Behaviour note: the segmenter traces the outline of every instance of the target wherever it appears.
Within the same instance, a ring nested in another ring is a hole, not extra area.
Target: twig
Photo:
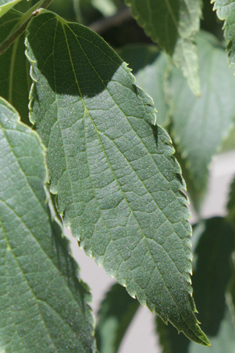
[[[117,26],[124,22],[129,20],[131,17],[131,13],[129,7],[123,7],[125,8],[119,10],[116,14],[110,17],[106,18],[104,18],[93,23],[88,27],[97,33],[100,34],[102,34],[103,33],[110,28]]]
[[[53,0],[44,0],[37,8],[22,24],[12,33],[1,43],[0,48],[0,55],[5,53],[6,51],[21,34],[25,31],[27,26],[30,21],[35,15],[39,9],[40,8],[47,8]]]

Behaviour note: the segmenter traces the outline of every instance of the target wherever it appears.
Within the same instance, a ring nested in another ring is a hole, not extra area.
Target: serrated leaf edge
[[[181,195],[184,200],[184,207],[188,210],[183,219],[187,222],[191,229],[191,232],[188,237],[192,236],[192,229],[187,216],[190,216],[190,212],[187,206],[189,204],[189,200],[187,195],[183,192],[187,190],[186,188],[186,184],[183,178],[182,173],[181,167],[180,165],[174,156],[175,149],[172,145],[172,141],[170,137],[165,130],[165,134],[168,140],[163,143],[168,146],[169,146],[171,151],[168,152],[169,157],[173,158],[175,163],[175,169],[178,168],[178,172],[175,172],[176,177],[178,177],[179,182],[182,187],[178,189]],[[26,49],[25,53],[28,60],[30,64],[30,76],[32,79],[32,83],[29,95],[29,117],[32,124],[36,124],[31,115],[33,99],[33,94],[35,83],[37,83],[37,78],[34,73],[34,66],[36,62],[30,57],[28,49],[29,48],[28,35],[28,30],[27,32],[25,42]],[[101,266],[103,262],[99,257],[93,254],[92,250],[85,249],[83,244],[81,244],[79,236],[75,236],[78,241],[80,248],[84,250],[87,256],[91,257],[94,259],[98,266]],[[145,307],[147,306],[146,301],[142,299],[137,295],[136,291],[132,291],[128,288],[128,284],[124,281],[119,280],[119,283],[126,288],[127,291],[132,298],[137,298],[141,305]],[[201,335],[200,339],[197,335],[202,345],[210,346],[209,341],[206,336],[201,329],[199,325],[200,323],[197,319],[195,315],[193,314],[195,320],[195,324]],[[189,265],[187,269],[185,269],[186,281],[191,284],[192,266],[192,252],[191,255],[188,259]],[[188,294],[192,312],[197,314],[197,311],[193,297],[193,290],[191,286],[191,290]],[[146,94],[146,96],[150,97],[152,101],[153,115],[154,117],[152,121],[146,121],[151,125],[156,125],[156,109],[153,105],[153,101],[151,97],[145,93],[142,89],[135,85],[138,89]],[[71,22],[66,21],[58,15],[54,13],[47,10],[41,9],[39,14],[46,13],[50,13],[54,15],[63,24],[67,25]],[[128,71],[132,78],[133,86],[136,80],[129,67],[127,63],[125,63],[125,67]],[[116,272],[111,273],[105,269],[106,273],[112,278],[116,278]],[[71,222],[67,220],[66,224],[64,221],[65,226],[71,231]],[[187,247],[191,250],[192,243],[189,237]],[[163,321],[167,324],[168,321],[172,322],[168,318],[166,320],[160,316]],[[152,313],[157,314],[154,308],[149,308]],[[58,191],[53,189],[53,194],[57,196]],[[193,332],[187,322],[183,319],[191,331]],[[181,317],[183,317],[180,311],[179,312]],[[157,127],[164,130],[164,129],[159,126]],[[86,29],[91,31],[87,26]],[[63,216],[64,212],[60,215]],[[118,54],[115,52],[116,56]],[[175,325],[172,323],[173,327]],[[49,180],[46,181],[49,183]]]

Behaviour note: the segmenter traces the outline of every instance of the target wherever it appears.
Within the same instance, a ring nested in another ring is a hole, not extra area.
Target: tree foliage
[[[224,44],[217,36],[215,13],[210,10],[213,21],[207,21],[207,32],[199,31],[203,5],[201,0],[182,0],[156,1],[126,0],[130,13],[122,0],[87,0],[64,2],[57,0],[24,1],[0,0],[0,158],[0,352],[84,352],[116,353],[140,305],[146,306],[155,314],[156,329],[164,353],[198,353],[208,350],[216,352],[233,352],[235,344],[235,315],[234,212],[235,204],[233,183],[228,204],[228,216],[199,221],[193,228],[192,249],[191,244],[192,232],[185,181],[198,214],[208,187],[209,164],[233,128],[235,112],[234,100],[235,80],[228,65]],[[91,299],[89,288],[80,278],[78,265],[71,254],[69,242],[62,232],[62,226],[67,226],[82,248],[118,282],[107,293],[100,307],[95,331],[89,303]],[[231,63],[233,63],[233,31],[234,25],[233,2],[213,1],[218,17],[225,21],[224,28]],[[130,43],[115,50],[115,35],[126,44],[127,31],[133,35],[134,41],[142,39],[140,44]],[[97,28],[104,38],[88,28],[89,24]],[[125,22],[129,19],[130,30]],[[139,26],[131,18],[132,14]]]

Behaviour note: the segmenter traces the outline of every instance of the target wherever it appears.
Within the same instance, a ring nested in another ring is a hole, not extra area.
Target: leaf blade
[[[53,206],[49,196],[49,192],[44,188],[47,177],[44,158],[45,151],[36,133],[20,122],[18,114],[8,102],[0,98],[1,146],[2,146],[1,161],[0,211],[1,217],[0,240],[1,244],[0,253],[0,284],[1,288],[0,297],[1,316],[0,321],[1,332],[0,349],[7,353],[13,351],[21,353],[28,352],[71,352],[94,352],[94,339],[92,335],[92,319],[90,309],[87,303],[90,299],[89,289],[78,279],[78,266],[68,253],[68,241],[61,237],[62,227],[53,210]],[[53,218],[52,220],[47,202],[49,202]]]
[[[22,0],[0,0],[0,17],[1,17],[6,13],[13,7]]]
[[[171,95],[173,107],[172,120],[173,121],[172,134],[173,138],[181,153],[182,159],[184,157],[191,181],[194,196],[193,200],[196,205],[200,205],[206,190],[208,177],[208,167],[213,156],[217,152],[223,141],[229,133],[231,128],[234,124],[234,116],[235,106],[232,98],[235,92],[235,85],[233,77],[230,70],[227,65],[226,55],[217,39],[213,36],[206,33],[201,33],[198,37],[199,60],[200,68],[199,74],[200,74],[202,93],[200,98],[195,97],[190,91],[182,75],[179,70],[174,70],[171,83],[172,89],[172,95]]]
[[[196,96],[200,96],[200,84],[198,74],[197,52],[195,44],[195,34],[199,29],[201,13],[201,0],[191,0],[187,1],[183,0],[168,0],[164,1],[158,0],[150,0],[146,3],[144,3],[140,0],[126,0],[127,5],[131,6],[132,14],[133,16],[151,38],[154,41],[167,53],[172,57],[174,63],[183,70],[183,74],[187,79],[190,87],[192,91]]]
[[[28,29],[27,44],[27,55],[30,61],[32,76],[34,83],[31,93],[31,118],[48,150],[48,163],[51,180],[51,191],[58,194],[58,202],[59,212],[64,215],[64,221],[71,229],[87,253],[93,256],[98,264],[102,263],[107,273],[116,277],[121,284],[126,285],[130,296],[137,296],[140,302],[159,314],[166,320],[170,320],[187,335],[203,344],[208,344],[207,339],[202,332],[193,313],[195,308],[191,293],[190,281],[191,265],[190,237],[191,229],[186,219],[189,214],[186,205],[187,200],[180,190],[185,187],[180,175],[180,167],[172,156],[173,152],[169,137],[162,128],[150,125],[156,120],[152,99],[134,84],[134,79],[127,67],[111,48],[96,34],[83,26],[68,23],[45,10],[41,14],[32,20]],[[171,241],[163,246],[167,233],[178,246],[176,253],[171,252]],[[173,271],[169,276],[164,270],[163,262]],[[155,228],[164,227],[155,240]],[[160,289],[165,294],[156,299],[156,292]],[[176,276],[182,284],[181,291],[175,281]],[[50,28],[51,36],[45,36],[44,32]],[[155,192],[158,181],[162,186]],[[42,43],[43,49],[38,47],[38,43]],[[167,201],[164,193],[168,191]],[[179,252],[182,256],[182,262],[179,258]],[[155,180],[155,174],[160,180]]]
[[[28,125],[30,124],[28,114],[29,92],[31,81],[29,74],[29,65],[25,55],[24,34],[18,38],[6,52],[0,56],[0,95],[4,98],[11,104],[12,104],[19,113],[22,121]],[[22,15],[21,13],[12,9],[5,16],[0,18],[0,43],[4,40],[20,19]]]
[[[139,307],[139,302],[130,297],[124,288],[118,284],[114,284],[109,290],[101,304],[99,309],[96,329],[96,333],[97,347],[100,353],[116,353],[123,338],[125,334]]]

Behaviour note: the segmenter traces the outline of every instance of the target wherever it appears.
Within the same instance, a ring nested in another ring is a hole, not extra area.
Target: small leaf
[[[96,334],[97,346],[100,353],[116,353],[123,338],[131,322],[139,307],[139,302],[129,296],[125,288],[118,284],[114,284],[106,295],[100,307],[98,314],[98,318],[96,330]]]
[[[227,42],[227,48],[229,60],[231,64],[235,64],[235,36],[234,32],[235,22],[235,1],[233,0],[226,1],[224,0],[211,0],[211,1],[214,5],[213,9],[216,10],[217,15],[220,20],[225,20],[223,28],[224,30],[224,35]]]
[[[148,0],[147,3],[142,0],[126,0],[127,5],[131,6],[132,14],[142,28],[143,27],[147,35],[162,48],[165,52],[171,56],[176,66],[181,68],[185,77],[187,78],[189,85],[193,93],[198,96],[200,95],[200,84],[198,74],[198,63],[197,52],[195,42],[195,33],[199,30],[201,13],[201,0],[169,0],[165,1],[159,0]]]
[[[213,156],[221,145],[223,140],[229,134],[230,130],[234,123],[235,109],[235,103],[234,99],[235,91],[235,82],[234,77],[230,69],[228,68],[226,54],[215,37],[204,32],[197,37],[198,44],[200,69],[199,71],[201,82],[202,93],[200,98],[195,97],[188,88],[187,84],[180,71],[175,69],[173,72],[172,81],[173,124],[172,135],[175,142],[181,152],[181,156],[185,159],[186,165],[191,176],[191,181],[195,190],[195,195],[198,191],[199,198],[207,188],[208,172],[208,166]]]
[[[24,34],[18,38],[6,52],[0,56],[0,95],[13,105],[20,115],[23,122],[29,124],[28,112],[29,92],[31,81],[29,74],[29,64],[24,52],[25,52],[25,47],[24,42],[25,38]],[[23,14],[13,9],[4,16],[0,18],[0,44],[5,39],[20,19]]]
[[[142,305],[147,305],[152,311],[156,311],[165,321],[169,320],[192,339],[207,345],[207,339],[201,331],[194,314],[195,307],[191,294],[191,257],[190,242],[191,228],[186,219],[189,215],[186,197],[181,191],[185,186],[180,174],[180,167],[172,155],[174,151],[167,133],[162,128],[150,125],[156,121],[155,111],[152,100],[141,89],[134,85],[134,79],[126,65],[101,37],[84,26],[68,23],[54,14],[42,10],[40,15],[34,18],[28,27],[27,46],[27,55],[30,61],[32,77],[35,82],[31,91],[31,118],[48,150],[48,163],[51,181],[51,191],[58,195],[58,210],[64,217],[65,225],[69,227],[87,253],[93,256],[98,264],[102,263],[108,275],[115,276],[119,283],[127,287],[128,294],[136,296]]]
[[[1,145],[0,164],[0,289],[0,351],[7,353],[15,352],[20,353],[32,352],[37,353],[65,353],[90,353],[94,351],[93,323],[90,308],[87,303],[90,299],[90,294],[87,286],[78,279],[78,266],[68,253],[68,241],[61,236],[62,227],[54,212],[45,184],[47,177],[45,166],[44,149],[36,133],[20,122],[18,114],[8,102],[0,98],[0,141]],[[47,202],[49,203],[53,217],[52,221]]]
[[[235,239],[233,230],[227,221],[218,217],[207,220],[203,225],[200,222],[194,231],[202,233],[197,235],[197,244],[195,252],[196,259],[194,269],[193,282],[194,294],[199,311],[199,319],[202,323],[202,327],[208,336],[211,342],[212,348],[206,348],[188,341],[183,335],[177,335],[171,325],[165,326],[159,318],[158,320],[158,331],[160,335],[160,340],[165,352],[171,353],[214,352],[223,352],[233,353],[235,345],[235,329],[232,324],[232,320],[225,303],[225,296],[228,284],[232,274],[232,270],[230,265],[232,252],[234,248]]]
[[[6,13],[13,7],[22,0],[0,0],[0,17],[1,17]]]
[[[128,63],[130,67],[133,71],[134,77],[135,75],[137,85],[139,86],[148,94],[153,98],[155,105],[158,111],[157,114],[157,120],[158,124],[162,126],[166,126],[169,122],[168,116],[168,112],[169,108],[165,101],[165,96],[164,81],[166,80],[167,60],[165,56],[160,54],[158,49],[156,46],[139,44],[140,45],[130,45],[123,48],[118,51],[118,53],[124,61]]]
[[[102,16],[111,16],[115,14],[117,10],[117,6],[114,4],[113,0],[91,0],[92,5],[104,15]]]

